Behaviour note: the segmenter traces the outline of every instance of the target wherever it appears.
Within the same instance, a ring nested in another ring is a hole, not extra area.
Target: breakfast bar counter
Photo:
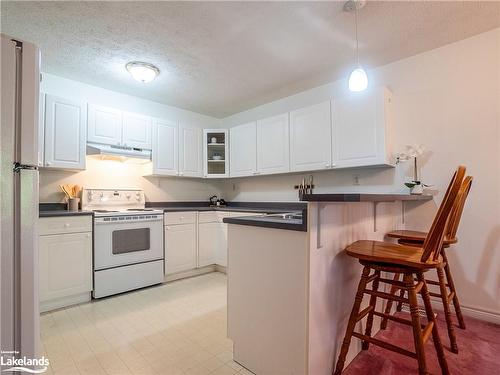
[[[302,197],[308,203],[303,219],[306,224],[303,231],[283,230],[266,225],[261,217],[261,225],[257,226],[247,218],[243,218],[246,222],[226,221],[228,225],[228,336],[234,341],[234,360],[257,375],[278,373],[328,375],[332,373],[332,367],[340,349],[352,304],[352,296],[356,290],[361,270],[359,263],[345,255],[343,251],[349,244],[358,240],[383,240],[386,233],[398,229],[404,229],[405,202],[412,201],[426,203],[433,198],[427,195],[388,194],[312,194]],[[347,363],[361,350],[361,343],[356,340],[350,346]],[[380,326],[376,316],[374,327]],[[358,326],[356,331],[361,332],[362,327]]]

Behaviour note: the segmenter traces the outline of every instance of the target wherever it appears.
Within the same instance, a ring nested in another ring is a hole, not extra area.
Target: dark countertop
[[[273,213],[281,213],[299,211],[307,207],[307,203],[301,202],[228,202],[228,205],[224,207],[215,207],[209,206],[209,203],[205,201],[199,202],[147,202],[145,207],[161,210],[165,212],[198,211],[215,211],[238,212]],[[82,215],[93,215],[92,211],[70,211],[66,210],[66,204],[62,203],[40,203],[39,208],[39,217],[75,216]]]
[[[76,216],[89,215],[93,215],[93,211],[84,211],[80,210],[78,211],[58,210],[40,210],[39,213],[39,217],[48,217],[69,216]]]
[[[302,231],[307,231],[307,211],[306,209],[294,212],[302,213],[302,219],[282,219],[278,217],[272,216],[249,216],[228,218],[224,218],[222,222],[229,224],[263,227],[268,228],[287,230]]]
[[[147,208],[151,208],[161,210],[165,212],[170,212],[193,211],[213,211],[236,212],[244,212],[267,213],[280,213],[289,212],[292,210],[282,209],[260,208],[226,207],[194,206],[165,207],[150,206]]]
[[[311,202],[383,202],[406,201],[428,201],[433,199],[433,195],[424,194],[420,195],[400,194],[395,193],[393,194],[363,193],[334,193],[330,194],[306,194],[302,196],[302,201]]]
[[[228,202],[226,206],[210,206],[208,202],[202,201],[204,202],[147,202],[145,207],[163,210],[165,212],[196,211],[215,211],[238,212],[274,213],[281,213],[299,211],[307,208],[307,203],[301,202]]]

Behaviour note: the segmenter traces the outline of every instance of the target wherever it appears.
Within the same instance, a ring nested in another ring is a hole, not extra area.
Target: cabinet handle
[[[46,162],[46,164],[45,162],[46,166],[50,166],[51,164],[51,162]]]
[[[168,226],[165,227],[166,230],[170,230],[170,227]]]
[[[71,226],[70,225],[69,223],[65,223],[64,226],[65,227],[67,228]]]
[[[325,168],[329,168],[330,166],[330,164],[326,164],[325,167]]]
[[[90,238],[90,234],[86,234],[86,238]]]
[[[183,172],[179,172],[179,175],[182,176],[185,174]]]

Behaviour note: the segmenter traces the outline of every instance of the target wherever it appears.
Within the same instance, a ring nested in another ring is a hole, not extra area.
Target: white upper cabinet
[[[291,171],[306,171],[330,168],[332,167],[331,154],[331,132],[330,101],[295,110],[290,113],[290,167]]]
[[[229,176],[229,169],[228,171],[229,159],[228,137],[229,131],[226,129],[203,129],[203,136],[204,176],[206,178],[221,178]]]
[[[276,116],[257,121],[257,170],[259,174],[285,173],[290,171],[289,152],[289,113]]]
[[[46,104],[45,109],[45,130],[44,134],[45,144],[44,157],[45,159],[44,166],[53,168],[72,169],[85,169],[86,133],[87,114],[86,111],[86,103],[79,101],[68,100],[50,95],[45,95]]]
[[[256,143],[257,139],[256,122],[249,123],[237,126],[230,129],[230,177],[249,176],[257,174],[257,161],[256,154],[257,150]]]
[[[111,145],[122,146],[122,136],[123,116],[122,111],[112,108],[88,104],[88,118],[87,141],[89,142],[105,144]]]
[[[137,114],[129,113],[123,113],[123,123],[122,138],[123,146],[128,147],[144,149],[151,149],[151,125],[152,121],[150,117],[142,116]]]
[[[153,120],[153,145],[152,149],[153,173],[155,175],[178,175],[178,127],[177,123],[163,120]]]
[[[353,93],[345,97],[332,99],[332,106],[333,132],[332,138],[333,146],[333,157],[337,168],[390,164],[390,154],[388,138],[392,100],[391,94],[385,87],[364,92]]]
[[[179,142],[179,175],[189,177],[203,177],[202,142],[202,129],[194,127],[184,126],[179,126],[180,131]]]

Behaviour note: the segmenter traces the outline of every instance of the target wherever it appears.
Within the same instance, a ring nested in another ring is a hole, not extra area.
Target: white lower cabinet
[[[39,289],[40,311],[46,311],[90,300],[90,294],[92,290],[92,219],[89,215],[86,219],[76,218],[41,218],[39,245]],[[46,228],[52,227],[50,221],[61,222],[63,220],[67,222],[60,231],[56,234]],[[88,231],[71,233],[76,228],[82,228],[82,222],[89,224],[84,228]]]
[[[197,248],[196,223],[190,224],[165,225],[165,274],[168,275],[197,268]]]
[[[208,266],[220,266],[227,267],[228,252],[227,241],[227,225],[222,220],[227,217],[254,216],[262,214],[253,212],[234,212],[212,211],[192,212],[169,212],[164,214],[165,230],[165,275],[169,276],[187,271],[191,271]],[[185,277],[180,274],[179,277]]]
[[[227,243],[226,232],[224,229],[225,223],[213,222],[209,223],[199,223],[199,247],[198,266],[203,267],[208,265],[217,264],[218,254],[220,259],[222,253],[227,253]],[[226,266],[226,264],[222,264],[220,265]]]

